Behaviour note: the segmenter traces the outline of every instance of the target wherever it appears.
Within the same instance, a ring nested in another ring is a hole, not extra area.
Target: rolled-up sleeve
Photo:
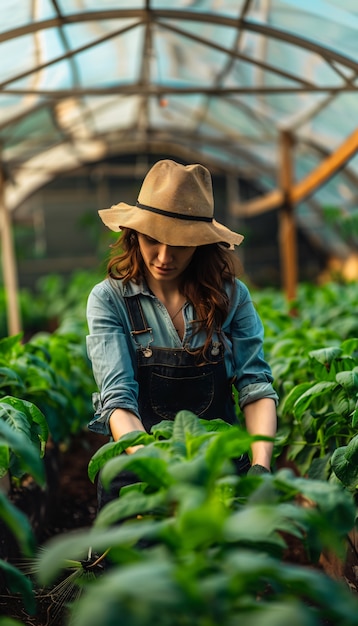
[[[135,379],[133,361],[133,348],[128,342],[129,335],[124,327],[125,321],[124,317],[121,313],[120,308],[103,285],[99,284],[92,291],[88,299],[87,310],[87,318],[89,330],[89,334],[86,339],[88,356],[92,364],[93,375],[100,392],[93,395],[95,413],[94,419],[89,422],[88,427],[92,430],[106,434],[110,434],[108,422],[111,414],[116,408],[124,408],[131,411],[139,417],[138,406],[138,385]]]
[[[241,281],[237,281],[236,304],[230,326],[230,337],[232,344],[233,364],[235,376],[235,385],[238,391],[240,409],[247,404],[262,398],[273,398],[277,405],[278,397],[272,385],[273,378],[270,366],[265,359],[263,347],[264,331],[262,322],[253,304],[249,290]]]

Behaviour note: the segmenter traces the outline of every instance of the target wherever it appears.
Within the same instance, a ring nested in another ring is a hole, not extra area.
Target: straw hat
[[[107,209],[100,210],[99,214],[104,224],[114,231],[120,231],[124,226],[153,238],[162,243],[173,246],[199,246],[219,242],[227,244],[231,249],[234,245],[239,245],[243,239],[242,235],[231,231],[213,218],[214,206],[211,175],[205,167],[199,164],[194,164],[185,166],[170,160],[163,160],[156,163],[148,172],[143,182],[135,207],[122,202]]]

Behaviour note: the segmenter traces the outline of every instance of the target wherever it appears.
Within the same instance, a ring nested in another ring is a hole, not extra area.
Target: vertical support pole
[[[7,310],[7,319],[8,335],[14,335],[21,332],[20,312],[18,298],[17,268],[16,264],[13,240],[10,214],[6,207],[4,194],[5,178],[4,173],[0,166],[0,220],[1,246],[3,279],[5,290]]]
[[[289,302],[296,297],[296,293],[298,278],[297,237],[294,215],[294,205],[292,201],[293,171],[293,161],[292,156],[293,138],[290,132],[286,131],[282,131],[280,139],[280,156],[279,185],[283,192],[284,198],[284,203],[279,212],[279,235],[280,255],[281,271],[283,287]]]

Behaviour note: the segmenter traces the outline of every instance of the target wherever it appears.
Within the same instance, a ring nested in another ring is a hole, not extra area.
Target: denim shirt
[[[146,347],[150,345],[159,347],[196,349],[204,344],[205,336],[202,332],[194,335],[192,322],[195,317],[193,306],[188,302],[184,305],[183,312],[185,327],[183,339],[180,339],[166,308],[156,296],[150,291],[145,282],[138,284],[129,281],[125,286],[121,280],[106,279],[94,286],[89,296],[87,306],[87,318],[89,329],[87,340],[87,352],[92,364],[93,374],[100,392],[93,395],[95,414],[88,426],[91,430],[104,434],[110,434],[109,419],[112,412],[117,408],[124,408],[132,412],[140,419],[138,408],[138,385],[136,381],[136,351],[139,345]],[[238,392],[239,405],[241,409],[247,404],[262,398],[273,398],[277,404],[277,395],[272,386],[273,377],[269,366],[263,356],[263,325],[254,307],[248,289],[240,280],[235,279],[235,288],[228,284],[225,289],[230,297],[230,305],[227,318],[222,328],[222,334],[214,336],[213,341],[224,342],[225,354],[225,363],[228,379],[234,379],[234,384]],[[151,332],[132,337],[130,323],[124,298],[139,294],[141,305]]]

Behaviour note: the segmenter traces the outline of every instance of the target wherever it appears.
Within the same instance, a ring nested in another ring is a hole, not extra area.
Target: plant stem
[[[320,448],[320,456],[321,458],[325,456],[325,447],[324,436],[324,432],[322,428],[319,428],[318,433],[318,440]]]

